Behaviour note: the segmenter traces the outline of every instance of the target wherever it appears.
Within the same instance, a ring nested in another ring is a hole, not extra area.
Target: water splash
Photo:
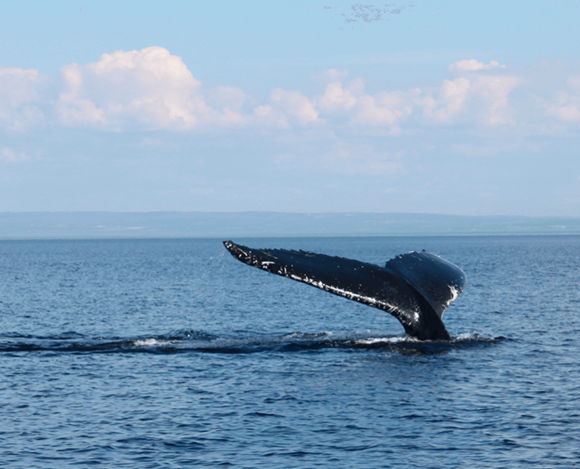
[[[54,334],[47,336],[39,336],[20,334],[13,332],[0,334],[0,353],[19,352],[130,353],[183,353],[188,352],[211,353],[241,353],[294,352],[330,349],[384,350],[403,353],[424,354],[444,353],[454,349],[494,344],[504,339],[503,337],[493,338],[484,337],[476,333],[461,334],[450,341],[420,341],[415,338],[402,335],[389,335],[379,331],[357,331],[334,333],[328,331],[312,332],[295,332],[280,334],[255,334],[249,333],[226,336],[218,336],[205,331],[179,330],[165,334],[135,337],[89,337],[71,331],[61,334]]]

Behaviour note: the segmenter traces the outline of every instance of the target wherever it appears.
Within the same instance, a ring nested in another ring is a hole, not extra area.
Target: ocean
[[[407,337],[398,321],[386,313],[247,266],[235,260],[217,239],[90,240],[0,241],[0,466],[11,468],[67,468],[100,467],[131,468],[236,467],[333,468],[443,467],[580,468],[580,236],[264,238],[233,239],[249,247],[301,249],[381,264],[398,254],[424,248],[462,267],[468,279],[465,291],[446,311],[443,319],[454,340],[447,342],[420,342]]]

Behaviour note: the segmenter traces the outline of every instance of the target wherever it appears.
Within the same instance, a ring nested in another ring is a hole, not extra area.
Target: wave
[[[393,336],[370,331],[335,333],[325,331],[313,333],[296,332],[281,334],[263,334],[249,333],[227,336],[216,335],[204,331],[180,330],[160,335],[147,335],[126,338],[120,337],[91,337],[72,331],[67,331],[60,334],[41,336],[12,332],[0,334],[0,353],[28,352],[99,353],[182,353],[189,352],[230,354],[234,353],[285,352],[296,352],[329,349],[385,350],[410,355],[425,355],[445,353],[458,348],[469,348],[493,345],[505,339],[504,337],[490,338],[484,337],[476,333],[462,334],[449,341],[422,341],[406,336]]]

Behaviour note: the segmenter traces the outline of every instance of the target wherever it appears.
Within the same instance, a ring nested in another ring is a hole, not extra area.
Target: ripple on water
[[[580,237],[460,238],[396,238],[267,240],[263,245],[317,250],[380,263],[400,252],[424,248],[448,258],[466,271],[469,281],[466,290],[445,314],[445,322],[454,339],[446,342],[420,342],[401,335],[399,323],[381,312],[235,264],[217,240],[0,242],[0,377],[0,459],[6,467],[177,467],[231,465],[237,467],[575,467],[580,457],[580,372],[578,367],[580,320],[575,307],[580,303],[578,263]]]

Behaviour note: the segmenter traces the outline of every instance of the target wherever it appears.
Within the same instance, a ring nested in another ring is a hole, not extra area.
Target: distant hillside
[[[35,213],[0,213],[0,239],[110,238],[226,237],[273,237],[312,236],[395,236],[418,235],[477,235],[500,234],[565,234],[580,233],[580,218],[548,217],[526,217],[492,216],[476,217],[445,215],[388,213],[289,213],[267,212],[210,213],[200,212],[142,212],[126,213],[104,212],[39,212]]]
[[[311,214],[264,212],[209,213],[203,212],[142,212],[126,213],[104,212],[40,212],[36,213],[0,213],[0,239],[114,238],[215,237],[290,237],[313,236],[389,236],[422,235],[559,234],[580,234],[580,218],[550,217],[471,216],[460,216],[429,214],[345,213],[315,213]]]

